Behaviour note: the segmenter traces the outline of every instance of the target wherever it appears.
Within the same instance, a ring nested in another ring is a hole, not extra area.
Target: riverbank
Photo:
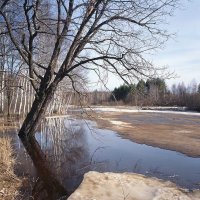
[[[8,138],[0,138],[0,199],[2,200],[6,200],[21,199],[20,197],[20,193],[19,191],[22,185],[22,180],[21,180],[15,175],[14,170],[15,160],[13,156],[13,153],[11,145],[11,140]]]
[[[113,171],[119,172],[119,169],[129,169],[126,164],[129,163],[131,169],[128,171],[132,172],[134,167],[136,173],[142,173],[146,175],[155,176],[156,170],[158,166],[156,162],[161,157],[166,157],[166,163],[163,158],[160,163],[162,163],[164,167],[176,162],[181,164],[177,171],[169,167],[169,171],[164,171],[160,168],[156,177],[174,181],[173,180],[173,176],[180,180],[184,178],[188,182],[187,185],[192,184],[199,184],[198,170],[199,168],[198,161],[188,166],[187,163],[193,163],[193,159],[191,158],[183,162],[183,159],[187,157],[175,152],[169,152],[164,150],[164,155],[156,151],[163,151],[163,150],[144,145],[139,145],[128,140],[123,139],[113,132],[108,130],[98,130],[92,127],[94,123],[91,122],[91,126],[84,121],[80,122],[73,119],[66,121],[64,117],[72,118],[74,117],[66,115],[61,118],[62,119],[52,116],[49,118],[47,117],[42,126],[41,124],[41,129],[37,134],[38,141],[45,152],[46,147],[51,155],[55,155],[50,153],[51,152],[56,152],[55,163],[51,163],[54,165],[63,166],[62,170],[58,171],[58,175],[64,180],[66,179],[71,184],[74,179],[69,180],[67,174],[71,174],[75,171],[80,171],[80,175],[90,170],[97,170],[99,165],[99,171],[110,169],[108,165],[114,163]],[[134,126],[138,126],[143,127],[144,123],[146,126],[157,125],[171,125],[176,128],[178,125],[182,126],[183,124],[187,125],[198,126],[199,124],[199,117],[197,116],[177,115],[179,114],[173,115],[165,113],[138,113],[114,112],[108,111],[110,112],[98,112],[101,117],[99,124],[99,127],[102,122],[102,128],[108,126],[120,129],[125,127],[131,131],[135,130]],[[25,159],[23,147],[16,145],[20,149],[18,155],[21,155],[21,161],[19,158],[19,163],[23,163],[23,175],[27,172],[31,172],[30,162]],[[74,133],[72,139],[69,134],[66,134],[66,130],[74,130],[75,126],[78,133],[74,139]],[[154,167],[146,162],[144,169],[141,160],[147,161],[150,157],[150,163],[155,163]],[[172,154],[174,154],[181,157],[181,160],[177,159],[172,160],[168,159],[173,157]],[[71,157],[73,159],[70,165],[72,169],[71,173],[67,170]],[[65,151],[68,147],[72,144],[71,151]],[[199,187],[188,186],[187,188],[194,189]],[[12,134],[14,140],[14,135],[17,137],[16,142],[19,140],[16,134]],[[148,157],[142,157],[142,152],[143,152]],[[185,185],[180,183],[181,187],[185,187]],[[189,175],[188,177],[181,174],[181,173]],[[70,186],[66,183],[66,189]],[[59,147],[59,151],[57,151],[56,147]],[[148,153],[152,151],[152,156]],[[184,171],[181,166],[185,166]],[[95,131],[91,134],[92,129]],[[71,124],[71,128],[67,126]],[[5,135],[10,135],[5,132]],[[76,154],[72,154],[73,151]],[[168,172],[172,172],[169,175]],[[162,174],[163,172],[163,176],[158,174]]]
[[[20,123],[19,120],[13,120],[12,122],[4,120],[5,119],[0,118],[0,130],[1,132],[6,131],[10,130],[8,131],[10,131],[18,129],[20,127]]]
[[[200,192],[198,191],[190,192],[177,187],[176,185],[168,181],[164,181],[154,178],[150,178],[142,175],[131,173],[107,173],[89,172],[84,175],[84,179],[79,187],[67,200],[93,200],[91,199],[100,200],[122,200],[120,199],[129,200],[188,200],[200,200]]]
[[[103,107],[97,108],[97,107],[93,109],[96,111],[98,116],[91,119],[94,120],[95,119],[99,128],[109,129],[118,132],[122,137],[133,140],[135,142],[142,144],[146,144],[152,146],[170,150],[177,151],[192,157],[200,157],[200,113],[172,111],[166,111],[144,110],[138,110],[130,108],[122,107],[118,108],[108,107]]]

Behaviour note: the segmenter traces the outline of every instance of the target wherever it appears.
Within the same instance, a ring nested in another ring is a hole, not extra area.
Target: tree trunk
[[[17,102],[18,102],[19,90],[20,90],[19,87],[17,87],[16,92],[16,96],[14,106],[14,112],[13,110],[14,116],[16,114]],[[20,83],[20,78],[17,85],[18,86],[20,86],[21,82]]]
[[[20,90],[20,95],[21,97],[19,107],[19,117],[21,115],[21,111],[23,99],[24,93],[24,88],[25,78],[22,78],[21,85],[23,89]]]
[[[10,118],[10,109],[11,99],[11,95],[9,90],[8,92],[7,96],[8,94],[7,99],[7,119],[9,122]]]
[[[28,81],[29,80],[25,79],[24,93],[24,103],[23,107],[24,105],[23,110],[23,116],[26,116],[26,112],[27,100],[28,97],[26,96],[30,95],[28,93],[28,89],[27,85]]]
[[[19,136],[23,144],[31,158],[32,159],[35,166],[38,171],[40,177],[44,183],[46,187],[46,189],[49,195],[49,199],[55,200],[64,195],[69,195],[64,188],[58,181],[55,176],[55,175],[50,168],[44,154],[41,149],[34,136],[34,134],[41,120],[44,115],[48,105],[51,100],[56,89],[57,85],[52,83],[50,87],[47,90],[43,89],[34,100],[32,107],[30,111],[27,115],[19,132]]]
[[[27,94],[28,94],[27,101],[27,113],[28,113],[30,109],[30,105],[31,93],[31,85],[29,81],[28,85],[28,89]]]
[[[5,85],[4,79],[5,75],[3,71],[2,74],[2,86],[1,91],[2,89],[1,98],[1,106],[2,112],[4,115],[4,83]]]

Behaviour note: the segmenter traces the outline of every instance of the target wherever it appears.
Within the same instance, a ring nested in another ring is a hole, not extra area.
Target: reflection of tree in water
[[[79,170],[84,168],[84,166],[89,166],[90,158],[87,148],[87,143],[83,128],[80,121],[79,122],[71,120],[67,120],[63,118],[46,118],[41,124],[41,130],[36,135],[37,140],[39,143],[49,162],[51,167],[55,172],[58,178],[65,187],[72,190],[81,182],[82,176],[88,168],[84,170]]]
[[[42,121],[39,129],[35,136],[42,151],[45,155],[48,162],[43,164],[50,166],[52,170],[56,177],[67,190],[69,193],[76,189],[82,180],[84,173],[91,170],[105,171],[106,162],[105,160],[98,162],[95,158],[97,153],[105,147],[99,147],[91,151],[89,150],[88,145],[88,135],[93,135],[96,140],[95,132],[91,133],[88,126],[91,126],[80,120],[75,120],[63,118],[47,118]],[[43,183],[39,177],[38,173],[39,169],[36,170],[29,156],[18,138],[17,134],[13,134],[13,132],[6,132],[6,135],[13,139],[13,143],[17,152],[16,157],[19,164],[16,168],[17,174],[21,176],[29,177],[29,181],[35,186],[30,186],[30,191],[33,187],[33,192],[36,199],[46,199],[40,196],[45,196],[44,191],[44,187]]]

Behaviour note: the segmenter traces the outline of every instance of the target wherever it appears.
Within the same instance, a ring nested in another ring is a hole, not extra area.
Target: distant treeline
[[[122,85],[116,88],[112,92],[101,92],[95,91],[89,94],[90,98],[90,103],[95,105],[96,104],[116,104],[121,105],[146,106],[183,106],[187,107],[191,110],[195,110],[200,111],[200,85],[193,81],[187,86],[183,83],[175,84],[170,88],[168,88],[164,80],[159,78],[155,78],[147,81],[141,80],[136,84],[126,85]]]

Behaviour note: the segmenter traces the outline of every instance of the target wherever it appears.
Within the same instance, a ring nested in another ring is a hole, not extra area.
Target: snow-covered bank
[[[182,111],[185,110],[181,107],[179,110],[178,107],[144,107],[145,108],[133,107],[118,106],[116,107],[92,107],[91,106],[90,111],[91,109],[98,112],[119,112],[136,113],[140,112],[143,113],[161,113],[174,114],[187,115],[200,116],[200,113],[196,112],[186,111]],[[175,111],[176,110],[178,111]]]
[[[145,107],[141,107],[141,110],[151,110],[166,111],[182,111],[180,112],[184,111],[188,111],[188,108],[186,107],[180,107],[172,106],[174,107],[170,106],[147,106]]]
[[[54,115],[50,116],[45,116],[45,119],[49,119],[62,118],[66,118],[70,116],[71,115]]]
[[[153,178],[148,178],[144,176],[136,174],[128,173],[107,173],[89,172],[84,175],[84,179],[79,187],[67,200],[200,200],[200,191],[193,192],[189,192],[185,190],[180,189],[175,185],[170,182],[166,182]]]

